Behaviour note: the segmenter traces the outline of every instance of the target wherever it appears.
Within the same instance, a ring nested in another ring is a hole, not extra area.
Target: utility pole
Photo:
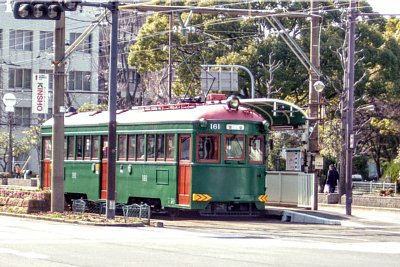
[[[108,166],[107,177],[108,175],[107,184],[106,215],[107,219],[115,219],[115,196],[116,174],[116,168],[115,164],[116,160],[116,119],[117,75],[118,46],[118,1],[109,2],[108,8],[111,12],[111,29],[110,38],[111,42],[110,53],[110,61],[109,84],[109,97],[108,106],[109,114],[108,137]]]
[[[314,89],[314,85],[319,79],[318,74],[310,67],[309,74],[310,72],[309,81],[309,98],[310,122],[313,129],[312,133],[309,139],[309,147],[310,157],[308,161],[308,172],[314,173],[314,187],[313,210],[318,210],[318,195],[319,177],[316,170],[313,164],[315,155],[319,153],[319,149],[318,138],[319,132],[318,127],[319,123],[318,119],[319,101],[320,94]],[[310,59],[312,66],[313,64],[318,71],[320,69],[319,46],[320,38],[320,34],[319,29],[320,25],[319,18],[316,16],[320,5],[319,1],[315,1],[311,0],[311,14],[315,16],[311,16],[311,23],[310,50]]]
[[[353,129],[354,86],[354,68],[355,36],[355,15],[356,17],[355,9],[356,5],[354,0],[350,0],[348,19],[348,48],[347,71],[347,81],[348,86],[347,97],[346,136],[346,199],[345,203],[346,207],[346,215],[351,215],[352,195],[352,157],[353,151],[355,144]]]
[[[62,11],[60,20],[55,21],[54,41],[55,49],[53,65],[54,79],[53,106],[52,105],[53,115],[52,142],[52,158],[51,181],[51,212],[64,212],[64,114],[65,110],[64,103],[64,80],[65,70],[63,60],[65,49],[65,13]]]
[[[168,93],[169,103],[171,102],[172,98],[172,36],[173,18],[173,14],[172,11],[169,15],[169,27],[168,46]]]
[[[13,116],[12,112],[8,112],[8,118],[9,134],[9,138],[8,142],[9,142],[8,152],[7,171],[10,174],[8,175],[12,175],[13,171],[13,139],[12,135],[13,121]]]

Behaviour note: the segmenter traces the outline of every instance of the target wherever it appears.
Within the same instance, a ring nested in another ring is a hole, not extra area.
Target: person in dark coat
[[[339,174],[334,165],[332,163],[329,167],[329,171],[328,169],[326,184],[330,185],[329,186],[329,193],[334,193],[339,179]]]

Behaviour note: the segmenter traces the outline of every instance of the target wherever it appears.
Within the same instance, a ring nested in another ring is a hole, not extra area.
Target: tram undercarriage
[[[229,202],[231,203],[219,202],[210,202],[205,209],[199,212],[201,216],[259,216],[261,213],[261,211],[257,209],[255,203],[237,203]]]

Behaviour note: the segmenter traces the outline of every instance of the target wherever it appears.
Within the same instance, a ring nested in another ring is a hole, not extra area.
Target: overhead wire
[[[77,19],[70,16],[66,17],[70,22],[68,24],[69,31],[77,30],[87,27],[78,23],[85,22],[89,22],[91,21]],[[242,21],[249,18],[238,17],[240,18],[227,18],[224,20],[217,20],[212,23],[206,22],[210,25],[219,25],[221,24]],[[218,42],[227,42],[232,40],[239,39],[251,38],[260,34],[256,31],[251,35],[244,36],[232,38],[221,38],[220,40],[216,40],[208,41],[213,43]],[[32,58],[25,61],[18,61],[14,64],[20,65],[24,65],[24,63],[29,63],[35,65],[42,65],[42,62],[33,63],[34,59]],[[141,36],[141,38],[149,38],[153,37],[157,35],[162,35],[168,33],[168,30],[164,30],[166,31],[157,32],[147,35]],[[342,7],[333,8],[329,9],[323,9],[324,12],[337,11],[341,11],[342,9],[347,7],[347,5],[343,4]],[[219,5],[218,6],[222,6],[226,7],[241,4],[244,2],[234,3]],[[107,40],[99,41],[103,47],[109,45],[109,41]],[[182,46],[196,45],[199,44],[204,43],[204,41],[199,42],[184,44]],[[368,19],[362,21],[370,21],[382,19],[381,18]],[[204,26],[204,22],[193,26],[200,27]],[[153,51],[161,48],[155,48],[148,50],[140,50],[143,51]],[[84,57],[90,59],[91,55],[85,55],[85,53],[82,53]],[[230,33],[237,34],[243,34],[243,32],[237,32],[233,31]],[[38,21],[34,23],[37,25],[43,25],[43,23]],[[26,55],[30,55],[33,51],[26,51]],[[40,55],[43,51],[39,51],[38,60],[41,60]],[[93,41],[88,43],[93,48],[94,46]],[[126,42],[126,40],[118,40],[118,43]],[[308,12],[310,9],[304,9],[303,12]],[[248,1],[248,3],[253,3],[259,1]],[[24,55],[23,51],[19,50],[20,54]],[[16,29],[25,29],[25,27],[21,27]],[[70,21],[76,21],[76,25]],[[213,32],[210,31],[210,33],[218,33],[217,31]],[[124,55],[130,52],[123,52]],[[256,20],[261,18],[257,17]],[[40,38],[39,42],[42,40]]]

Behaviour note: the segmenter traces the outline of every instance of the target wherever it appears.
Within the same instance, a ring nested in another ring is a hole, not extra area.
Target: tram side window
[[[214,134],[212,135],[199,135],[197,139],[197,157],[199,161],[215,161],[219,160],[219,136]]]
[[[102,145],[102,157],[103,159],[107,159],[108,157],[108,138],[107,136],[103,136]]]
[[[145,145],[144,139],[144,135],[142,134],[138,135],[137,136],[137,158],[140,159],[144,159],[144,154],[145,150],[144,143]]]
[[[118,140],[118,160],[126,160],[127,144],[127,135],[119,135]]]
[[[165,160],[165,141],[164,143],[165,135],[163,134],[157,134],[156,137],[156,160],[161,161]]]
[[[179,159],[182,160],[189,160],[191,159],[190,152],[190,137],[186,136],[180,138],[180,150],[181,148]]]
[[[128,153],[128,160],[135,160],[136,146],[136,135],[128,135],[128,147],[127,145]]]
[[[89,136],[84,136],[84,158],[85,160],[89,160],[91,155],[90,156],[91,148],[91,137]]]
[[[67,159],[74,159],[74,136],[67,136]]]
[[[68,158],[67,157],[67,139],[64,135],[64,159]]]
[[[249,139],[249,161],[259,163],[263,161],[263,138],[259,136],[250,136]]]
[[[150,134],[148,135],[147,136],[147,158],[155,158],[155,152],[156,148],[155,143],[155,135],[151,134]]]
[[[76,143],[76,158],[79,159],[83,159],[83,136],[77,136]]]
[[[166,137],[166,158],[169,159],[174,159],[175,150],[174,139],[174,135],[172,134],[167,134]]]
[[[225,158],[229,160],[230,159],[238,159],[236,160],[244,159],[244,147],[245,149],[244,140],[244,136],[233,135],[229,135],[225,137]]]
[[[92,139],[92,149],[91,153],[92,159],[98,159],[99,155],[99,136],[93,136]]]
[[[43,158],[46,159],[50,159],[51,157],[51,139],[50,137],[47,137],[43,138]]]

